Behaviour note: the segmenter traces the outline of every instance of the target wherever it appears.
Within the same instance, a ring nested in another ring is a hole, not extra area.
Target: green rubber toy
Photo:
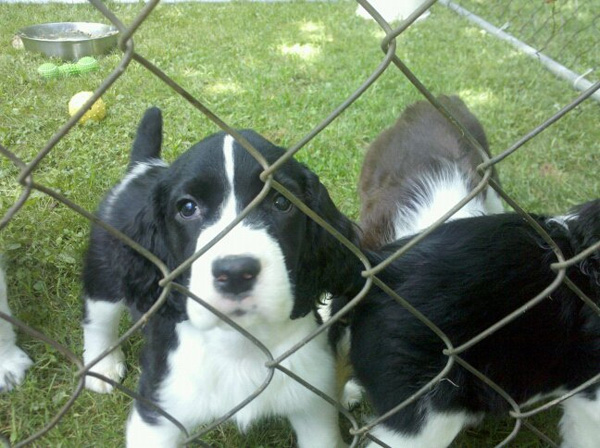
[[[58,67],[59,71],[62,76],[70,76],[77,75],[81,72],[80,71],[79,67],[75,64],[70,63],[66,63]]]
[[[89,72],[97,70],[99,67],[98,61],[94,58],[90,56],[85,56],[80,59],[76,64],[81,74],[82,73],[89,73]]]
[[[53,79],[58,78],[60,73],[58,68],[55,64],[51,63],[45,63],[41,65],[40,65],[37,70],[39,75],[46,79]]]

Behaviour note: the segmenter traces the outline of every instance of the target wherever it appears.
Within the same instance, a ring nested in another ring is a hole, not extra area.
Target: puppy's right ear
[[[136,137],[134,141],[130,157],[129,169],[138,162],[145,162],[151,159],[160,159],[162,143],[162,115],[160,109],[156,107],[152,107],[147,109],[138,127]]]

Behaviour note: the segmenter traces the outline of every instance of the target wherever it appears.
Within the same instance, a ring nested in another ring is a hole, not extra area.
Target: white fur
[[[427,420],[420,433],[416,435],[408,435],[393,431],[381,424],[375,427],[371,433],[381,441],[393,448],[436,448],[447,447],[454,439],[460,431],[464,427],[478,423],[480,418],[463,412],[447,413],[437,413],[429,411],[425,414]],[[382,446],[378,443],[370,442],[366,448],[374,448]]]
[[[553,217],[549,219],[548,220],[549,223],[554,223],[560,225],[566,229],[568,230],[569,229],[568,222],[579,217],[575,214],[569,214],[565,215],[562,215]]]
[[[468,182],[457,168],[447,170],[437,175],[427,175],[420,179],[416,202],[409,207],[398,207],[398,213],[395,223],[395,232],[394,239],[410,236],[431,226],[446,213],[469,194]],[[485,199],[481,193],[466,204],[449,218],[448,221],[461,218],[477,216],[488,214],[500,213],[504,210],[497,194],[492,188],[488,186]]]
[[[350,378],[344,385],[340,402],[346,409],[352,409],[362,401],[364,390],[355,378]],[[327,294],[322,297],[317,309],[318,312],[323,322],[327,322],[331,317],[331,307],[330,303],[331,299],[331,294]],[[337,343],[336,348],[339,353],[345,353],[344,358],[347,358],[350,351],[350,331],[345,331]]]
[[[191,266],[190,290],[200,298],[223,313],[232,316],[242,312],[246,314],[236,319],[242,326],[247,327],[258,322],[271,323],[289,319],[293,304],[293,296],[286,269],[283,254],[279,246],[264,229],[253,229],[246,227],[242,223],[238,225]],[[254,287],[242,301],[235,301],[223,297],[213,286],[212,266],[213,262],[226,255],[249,255],[260,261],[261,270]],[[206,329],[217,325],[227,325],[191,298],[187,300],[187,312],[191,322],[199,328]],[[199,249],[225,226],[218,224],[203,232],[198,242]],[[225,218],[223,224],[229,221]]]
[[[495,214],[504,213],[505,210],[499,195],[493,188],[488,186],[484,191],[486,196],[484,202],[483,206],[486,214]]]
[[[560,448],[596,448],[600,447],[600,392],[596,392],[595,400],[590,400],[580,395],[576,395],[562,402],[563,414],[560,424],[560,430],[563,440]]]
[[[399,209],[395,224],[396,238],[412,235],[429,227],[446,213],[469,193],[468,184],[458,170],[449,170],[440,176],[430,176],[420,180],[425,186],[420,191],[416,202],[410,207]],[[478,423],[480,417],[463,413],[441,414],[427,410],[426,415],[427,421],[418,435],[408,435],[396,432],[381,424],[372,431],[373,435],[393,448],[437,448],[449,446],[454,439],[464,427]],[[595,400],[590,400],[580,395],[576,395],[562,402],[564,413],[560,423],[560,428],[563,441],[560,448],[600,448],[600,396],[596,396]],[[493,188],[487,187],[485,200],[481,193],[455,213],[449,220],[503,212],[501,200]],[[527,406],[544,399],[554,398],[564,394],[565,390],[561,388],[549,394],[535,396],[521,406]],[[569,222],[578,216],[570,214],[549,219],[549,220],[568,229]],[[376,448],[379,444],[371,441],[366,448]]]
[[[470,193],[469,182],[455,165],[440,173],[423,175],[417,186],[417,195],[416,202],[406,206],[398,205],[398,210],[394,224],[394,240],[413,235],[428,228],[432,225]],[[491,187],[487,187],[484,199],[483,192],[479,194],[450,217],[447,221],[463,218],[491,214],[502,213],[504,209],[499,196]],[[345,384],[343,392],[343,402],[346,406],[350,407],[361,401],[364,389],[355,381],[351,380]],[[340,346],[342,351],[349,352],[349,341],[345,341]],[[345,339],[349,339],[349,333],[345,335]]]
[[[229,184],[233,192],[234,182],[234,139],[230,135],[226,135],[224,139],[223,146],[223,150],[225,170],[226,174]]]
[[[341,403],[344,406],[348,409],[352,409],[361,403],[362,399],[363,399],[364,389],[356,379],[352,378],[346,382],[343,389]]]
[[[117,341],[119,320],[124,308],[122,300],[116,303],[94,298],[85,298],[86,320],[83,325],[84,337],[84,351],[83,356],[85,364],[89,363]],[[163,167],[168,166],[162,159],[150,159],[143,162],[137,162],[124,178],[111,191],[107,199],[104,213],[107,218],[111,215],[114,204],[117,199],[135,179],[145,174],[153,167]],[[123,350],[119,347],[106,356],[89,371],[103,375],[119,383],[125,375],[126,369]],[[87,389],[100,393],[109,393],[113,391],[113,386],[100,379],[88,376],[85,383]]]
[[[469,182],[457,166],[452,166],[440,173],[423,175],[416,186],[416,201],[408,206],[398,206],[398,212],[394,224],[394,240],[409,236],[426,229],[436,222],[453,207],[470,194]],[[477,423],[480,418],[460,412],[444,414],[428,411],[426,413],[427,422],[419,435],[407,435],[393,431],[382,425],[377,426],[371,433],[393,448],[436,448],[448,446],[463,427]],[[500,197],[490,186],[485,191],[479,194],[451,216],[447,221],[464,218],[504,212]],[[361,387],[349,381],[344,388],[344,397],[354,398],[360,396]],[[376,442],[370,442],[366,448],[380,446]]]
[[[223,415],[255,392],[267,377],[266,355],[250,341],[236,331],[217,327],[207,331],[200,330],[187,320],[178,324],[176,330],[181,344],[168,357],[169,373],[158,392],[157,403],[191,430],[199,424],[207,423]],[[300,448],[329,448],[343,445],[339,436],[337,411],[323,400],[283,373],[275,371],[272,381],[262,393],[232,417],[242,431],[258,418],[276,415],[288,417],[297,434]],[[323,334],[285,360],[282,365],[330,396],[334,396],[335,392],[333,360]],[[150,425],[143,421],[134,408],[127,429],[127,447],[173,447],[180,438],[179,429],[162,417],[158,425]],[[266,345],[274,356],[278,356],[317,326],[312,315],[297,320],[280,322],[256,329],[255,335]]]
[[[26,371],[32,364],[31,359],[21,349],[16,346],[16,336],[11,324],[0,317],[0,392],[8,391],[23,381]],[[5,278],[3,270],[0,267],[0,311],[8,315],[11,315],[7,299],[7,290]]]
[[[87,364],[98,356],[105,350],[116,343],[118,336],[119,319],[124,309],[122,301],[117,302],[95,301],[88,298],[85,302],[86,310],[86,319],[83,324],[84,338],[84,363]],[[103,375],[114,381],[119,382],[124,377],[126,370],[123,351],[120,347],[111,352],[95,365],[90,371]],[[95,392],[104,393],[112,392],[113,386],[97,377],[86,376],[85,387]]]

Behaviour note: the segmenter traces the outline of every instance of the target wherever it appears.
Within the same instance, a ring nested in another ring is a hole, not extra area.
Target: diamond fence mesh
[[[501,29],[581,75],[586,75],[593,80],[598,80],[598,71],[600,32],[600,13],[592,1],[581,1],[577,0],[563,1],[550,0],[534,2],[494,1],[461,0],[455,3],[476,14]],[[580,39],[583,33],[587,35],[586,39]]]
[[[558,76],[572,84],[573,88],[584,91],[592,85],[592,80],[597,80],[598,44],[600,37],[598,26],[599,15],[591,2],[567,1],[551,1],[523,3],[519,2],[488,2],[466,1],[458,3],[446,0],[440,2],[472,21],[498,38],[510,43],[520,51],[536,59],[546,68]],[[592,97],[600,102],[600,96],[596,94]]]
[[[335,230],[273,179],[273,175],[285,160],[301,152],[305,146],[349,108],[361,108],[356,102],[367,89],[376,84],[386,71],[397,70],[423,96],[460,128],[460,124],[444,110],[430,91],[409,68],[399,51],[398,40],[420,14],[436,2],[428,1],[397,27],[393,28],[383,20],[367,1],[357,0],[375,19],[380,28],[382,57],[378,67],[365,77],[361,85],[304,137],[290,147],[282,158],[270,166],[262,160],[259,153],[201,100],[150,60],[151,55],[140,54],[134,45],[138,28],[154,15],[158,1],[151,1],[144,5],[135,19],[127,26],[112,12],[110,4],[95,0],[89,1],[120,30],[121,61],[96,89],[93,96],[86,104],[90,105],[117,84],[121,76],[135,63],[147,70],[171,88],[173,93],[184,99],[202,114],[241,143],[263,166],[264,193],[274,189],[285,195],[308,216],[337,237],[360,259],[364,259],[359,249],[336,234]],[[326,396],[282,366],[281,362],[318,334],[312,334],[276,358],[250,334],[223,315],[219,316],[255,343],[266,353],[269,372],[264,383],[255,393],[225,416],[209,426],[188,435],[186,442],[202,446],[211,446],[204,438],[266,388],[276,370],[290,376],[336,407],[344,417],[351,446],[358,446],[366,437],[373,438],[368,432],[386,417],[405,407],[438,383],[455,364],[461,365],[495,390],[510,404],[514,428],[497,446],[507,446],[523,427],[535,434],[541,442],[551,446],[557,446],[550,437],[531,423],[530,418],[557,406],[562,400],[600,380],[600,373],[567,395],[526,410],[483,374],[472,367],[461,356],[467,349],[519,316],[521,308],[465,344],[456,347],[428,318],[420,317],[423,322],[441,337],[446,347],[447,365],[432,381],[388,414],[364,423],[363,418],[344,409],[335,397]],[[2,229],[10,225],[17,215],[28,213],[27,204],[33,197],[47,197],[71,209],[80,216],[101,226],[155,264],[163,274],[163,293],[151,310],[120,337],[118,344],[125,344],[164,303],[171,290],[176,289],[202,303],[202,298],[194,297],[185,287],[174,282],[179,273],[188,268],[201,251],[172,272],[159,259],[127,237],[99,220],[95,215],[69,199],[67,194],[35,180],[41,165],[73,128],[85,111],[84,107],[55,132],[29,162],[18,156],[9,146],[0,145],[0,153],[19,171],[14,177],[21,189],[18,199],[5,208],[0,225]],[[491,159],[481,151],[485,161],[480,167],[484,176],[480,184],[433,227],[438,226],[489,185],[547,241],[556,254],[557,262],[551,265],[557,276],[546,290],[531,299],[523,308],[532,307],[565,282],[568,287],[572,286],[565,277],[565,270],[596,249],[600,251],[600,243],[571,259],[565,259],[556,245],[535,222],[518,202],[490,177],[491,170],[574,110],[600,88],[598,82],[568,103],[548,112],[544,120]],[[83,392],[86,375],[99,376],[89,371],[94,362],[84,366],[81,357],[70,349],[65,341],[60,342],[31,327],[26,321],[0,312],[0,317],[15,325],[19,331],[45,343],[72,366],[74,383],[68,397],[57,397],[57,402],[61,403],[60,410],[44,417],[44,423],[37,431],[25,434],[11,434],[11,440],[1,437],[8,446],[45,446],[44,437],[69,413],[78,414],[77,402]],[[375,285],[386,291],[403,305],[408,304],[376,277],[392,260],[400,257],[428,233],[424,232],[379,266],[366,265],[363,275],[367,280],[365,288],[343,311],[321,326],[318,332],[325,331],[360,301],[371,286]],[[574,18],[562,16],[559,2],[540,2],[539,8],[550,9],[554,12],[537,27],[551,33],[545,37],[534,31],[531,35],[540,40],[542,48],[553,46],[561,54],[561,37]],[[589,65],[589,55],[598,49],[591,43],[590,50],[568,56],[576,64]],[[122,397],[141,399],[137,393],[129,388],[102,378],[111,383]],[[237,218],[230,228],[242,220],[264,198],[262,193]],[[95,446],[88,441],[68,441],[64,446]],[[577,292],[583,300],[598,313],[598,308],[591,299]],[[597,26],[596,14],[588,26]],[[478,148],[477,142],[469,136],[472,143]],[[530,14],[516,13],[519,18]],[[526,32],[528,27],[523,25],[521,31]]]

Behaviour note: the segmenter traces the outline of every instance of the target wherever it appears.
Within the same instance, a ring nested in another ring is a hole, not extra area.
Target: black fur
[[[514,213],[456,220],[444,224],[377,276],[440,328],[456,346],[463,344],[530,300],[552,283],[557,275],[549,266],[557,260],[552,250],[524,219]],[[600,317],[563,283],[542,302],[461,355],[465,360],[500,386],[520,404],[539,394],[549,394],[559,389],[573,389],[600,372]],[[351,359],[357,377],[364,386],[378,414],[383,414],[406,399],[438,374],[446,366],[447,358],[442,352],[446,345],[434,333],[391,297],[374,287],[353,311],[351,322]],[[443,412],[462,411],[472,414],[507,412],[509,405],[503,398],[456,363],[449,374],[426,395],[386,420],[386,425],[396,431],[416,435],[423,425],[423,416],[427,409]],[[600,199],[580,206],[565,224],[539,216],[535,218],[558,245],[567,259],[600,240]],[[600,304],[600,291],[598,262],[599,250],[582,262],[568,269],[567,276],[595,303]],[[381,261],[405,244],[410,239],[403,239],[367,255],[374,264]],[[336,312],[346,303],[347,298],[337,297],[332,311]],[[593,396],[598,387],[593,385],[588,392]],[[338,327],[331,334],[340,335]]]
[[[137,162],[145,162],[152,159],[159,159],[161,155],[162,143],[162,115],[161,110],[155,107],[150,107],[146,112],[138,128],[131,152],[130,158],[129,171]]]

